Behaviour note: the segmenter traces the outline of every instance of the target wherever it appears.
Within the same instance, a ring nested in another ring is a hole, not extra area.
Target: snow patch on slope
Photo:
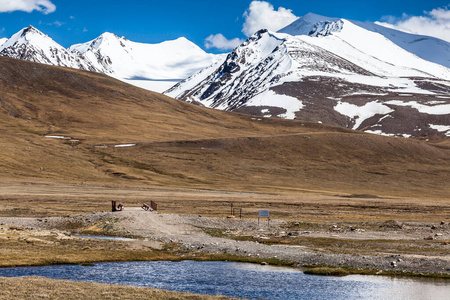
[[[440,132],[445,132],[446,137],[447,136],[450,136],[450,126],[444,125],[437,125],[429,124],[430,128],[434,129]]]
[[[287,111],[283,114],[280,114],[279,117],[287,119],[295,119],[295,112],[300,111],[304,106],[302,102],[297,98],[285,95],[278,94],[271,90],[268,90],[264,92],[259,94],[254,97],[247,103],[246,107],[259,106],[275,106],[284,108]]]
[[[399,106],[411,107],[417,109],[419,112],[424,113],[435,115],[445,115],[450,114],[450,104],[448,104],[432,105],[432,106],[421,104],[415,101],[410,101],[406,102],[399,100],[391,100],[384,103]]]
[[[339,101],[335,107],[336,111],[346,116],[355,120],[355,124],[352,129],[358,129],[363,122],[367,119],[372,117],[378,114],[385,115],[394,111],[390,108],[377,101],[368,102],[363,106],[359,106],[352,104],[344,102]]]

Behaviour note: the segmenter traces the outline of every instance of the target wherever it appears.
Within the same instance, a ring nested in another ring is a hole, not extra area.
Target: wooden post
[[[116,201],[112,201],[112,212],[115,212],[117,210],[116,205]]]

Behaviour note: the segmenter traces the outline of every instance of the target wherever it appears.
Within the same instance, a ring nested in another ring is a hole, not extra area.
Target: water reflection
[[[0,276],[42,276],[52,278],[107,283],[116,283],[137,286],[153,287],[163,289],[215,295],[219,294],[234,297],[254,299],[386,299],[392,300],[401,299],[450,299],[450,281],[403,279],[374,276],[363,276],[355,275],[344,277],[326,277],[306,275],[296,269],[227,262],[195,262],[191,261],[173,262],[138,262],[100,263],[90,267],[71,265],[0,269]]]

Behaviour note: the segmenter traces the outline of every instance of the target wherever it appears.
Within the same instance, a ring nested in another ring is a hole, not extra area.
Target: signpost
[[[268,222],[268,227],[270,227],[270,225],[269,210],[259,210],[258,219],[258,225],[259,227],[260,218],[267,218]]]

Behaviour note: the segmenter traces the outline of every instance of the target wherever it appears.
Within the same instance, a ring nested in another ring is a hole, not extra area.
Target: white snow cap
[[[390,28],[385,27],[375,23],[347,20],[347,23],[351,23],[368,31],[379,34],[401,48],[421,58],[450,68],[450,43],[437,38],[427,36],[412,34]],[[315,28],[318,24],[326,22],[337,22],[344,19],[326,17],[311,13],[309,13],[277,32],[293,35],[309,35]]]
[[[199,47],[182,36],[175,40],[154,44],[139,43],[130,41],[113,33],[106,32],[95,39],[86,43],[77,44],[66,49],[31,25],[21,30],[10,38],[0,40],[0,51],[3,55],[15,58],[23,59],[46,64],[62,66],[104,73],[129,83],[155,91],[162,92],[187,77],[221,59],[223,55],[208,54]]]

